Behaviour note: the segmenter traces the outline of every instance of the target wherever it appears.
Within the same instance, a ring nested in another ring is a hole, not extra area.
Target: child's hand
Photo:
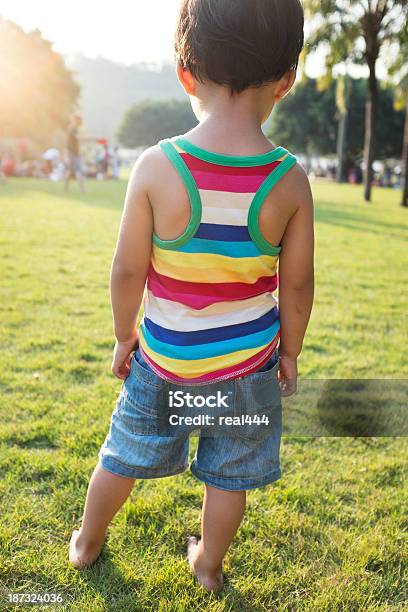
[[[111,369],[112,373],[117,377],[122,380],[126,379],[130,371],[130,354],[138,347],[138,337],[136,333],[132,337],[125,341],[121,342],[117,340],[114,348]]]
[[[285,397],[289,396],[293,394],[297,391],[297,359],[288,356],[284,355],[280,355],[280,361],[279,365],[278,378],[281,392],[281,396]]]

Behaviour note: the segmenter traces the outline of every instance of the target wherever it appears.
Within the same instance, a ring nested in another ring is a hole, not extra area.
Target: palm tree
[[[401,205],[408,208],[408,101],[407,88],[405,91],[406,102],[405,103],[405,122],[403,144],[402,166],[403,178],[403,187]]]
[[[326,56],[326,69],[329,73],[335,66],[344,62],[346,57],[355,64],[366,64],[369,72],[366,105],[364,151],[364,199],[370,202],[373,173],[372,167],[376,146],[376,129],[378,110],[378,83],[376,73],[376,64],[383,45],[397,40],[406,22],[408,10],[408,0],[305,0],[305,8],[306,16],[312,17],[314,26],[309,44],[312,49],[324,45],[330,47]]]
[[[400,109],[405,108],[405,123],[403,135],[402,160],[402,170],[403,184],[401,205],[408,208],[408,31],[406,28],[400,32],[399,41],[399,52],[396,58],[390,67],[389,72],[396,82],[395,93],[395,108]]]
[[[337,153],[338,163],[336,181],[342,183],[345,179],[345,158],[347,142],[348,107],[351,90],[351,83],[348,73],[341,75],[337,78],[336,85],[336,104],[338,115]]]

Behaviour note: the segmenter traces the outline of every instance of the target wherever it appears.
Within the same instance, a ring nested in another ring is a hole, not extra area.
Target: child
[[[158,422],[171,412],[169,398],[175,389],[214,396],[218,390],[232,399],[234,412],[239,398],[251,414],[268,411],[273,425],[267,436],[258,436],[244,429],[239,435],[200,435],[197,452],[191,466],[192,473],[205,484],[201,540],[190,536],[187,553],[190,568],[199,583],[211,591],[219,591],[223,586],[222,562],[243,517],[247,491],[272,482],[280,477],[279,450],[281,431],[280,394],[288,395],[296,391],[297,363],[311,310],[313,297],[313,205],[308,180],[293,155],[271,143],[260,130],[276,103],[291,90],[303,41],[303,13],[299,0],[182,0],[175,40],[178,76],[200,123],[182,136],[164,139],[140,155],[130,179],[111,275],[111,295],[116,341],[112,366],[113,373],[124,382],[96,468],[90,481],[81,528],[72,533],[69,558],[75,567],[89,566],[98,558],[109,523],[130,494],[136,478],[164,477],[181,472],[187,468],[189,441],[185,428],[163,436]],[[279,310],[274,296],[279,256]]]

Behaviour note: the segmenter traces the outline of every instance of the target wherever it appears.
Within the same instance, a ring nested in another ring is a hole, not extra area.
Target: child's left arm
[[[130,355],[137,346],[138,342],[136,327],[137,316],[142,299],[151,255],[153,224],[153,218],[152,209],[148,197],[147,186],[149,179],[149,155],[146,151],[138,158],[131,175],[126,194],[124,210],[122,216],[119,233],[111,269],[110,282],[111,301],[116,341],[111,369],[114,375],[121,379],[125,379],[130,371]]]

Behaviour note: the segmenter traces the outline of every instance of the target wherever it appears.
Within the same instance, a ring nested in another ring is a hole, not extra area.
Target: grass
[[[272,486],[250,493],[247,514],[226,561],[227,585],[221,597],[199,591],[186,569],[184,550],[186,535],[198,532],[202,486],[188,473],[164,480],[140,482],[112,524],[103,554],[94,568],[78,574],[67,563],[67,546],[72,528],[79,524],[88,480],[105,435],[120,383],[109,375],[112,338],[107,278],[126,184],[89,182],[87,195],[63,195],[61,186],[33,180],[14,180],[0,186],[1,231],[0,242],[1,263],[0,482],[0,608],[9,609],[6,592],[61,593],[66,603],[53,609],[78,611],[252,611],[335,610],[394,611],[407,609],[407,532],[406,441],[402,438],[284,438],[282,450],[283,478]],[[398,207],[398,192],[376,188],[372,205],[363,204],[360,187],[313,183],[316,206],[316,302],[299,367],[302,378],[407,378],[407,211]]]

